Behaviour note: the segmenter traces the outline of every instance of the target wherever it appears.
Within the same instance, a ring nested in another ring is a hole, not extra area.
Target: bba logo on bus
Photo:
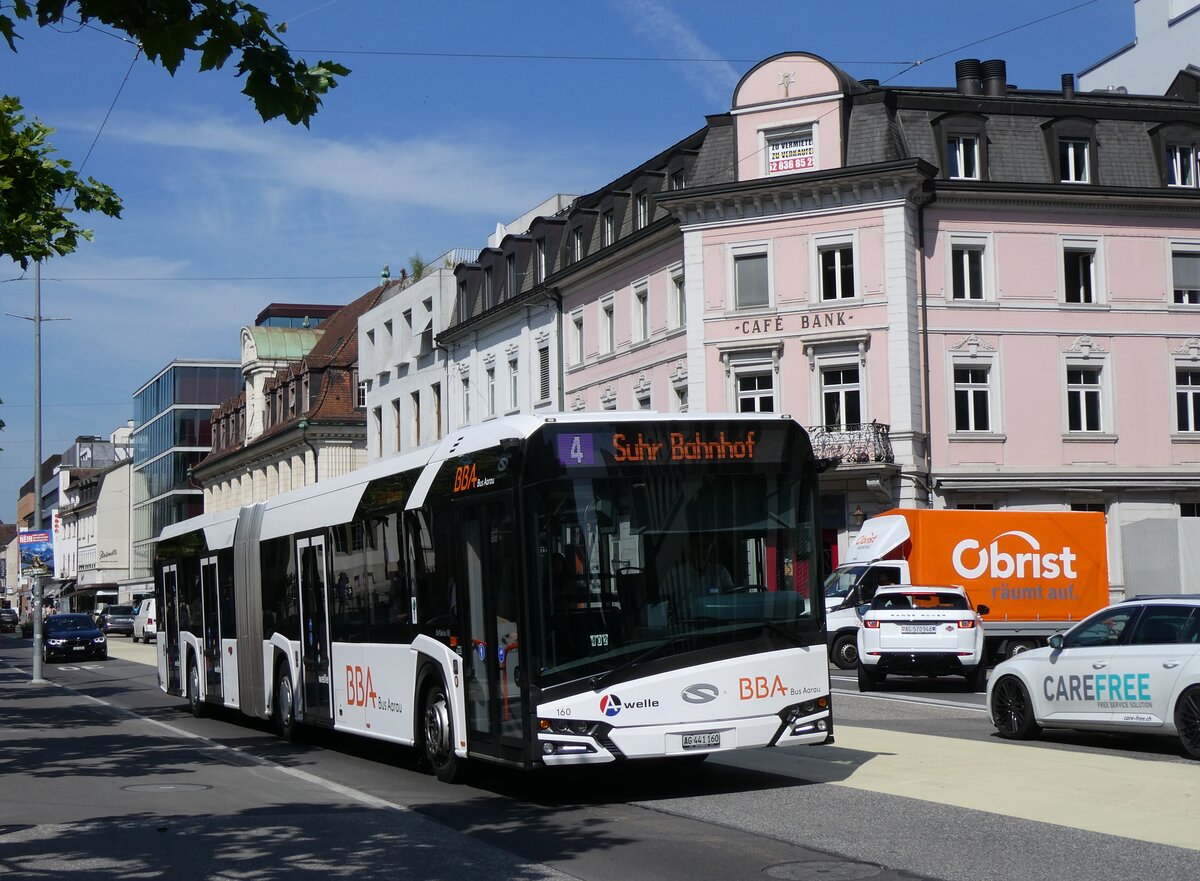
[[[656,699],[647,699],[623,703],[617,695],[603,695],[600,701],[600,712],[607,717],[613,717],[619,714],[623,708],[632,710],[656,708],[660,705]]]

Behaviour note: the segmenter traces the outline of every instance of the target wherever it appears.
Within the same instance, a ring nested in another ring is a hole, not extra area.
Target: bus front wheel
[[[434,773],[440,781],[450,783],[458,782],[461,775],[461,765],[454,751],[454,734],[450,702],[444,685],[439,680],[426,691],[423,707],[423,727],[424,755]]]
[[[296,739],[297,729],[293,688],[290,676],[286,666],[282,666],[279,672],[276,685],[275,698],[275,723],[279,734],[284,741],[292,742]]]
[[[193,717],[200,718],[205,715],[205,706],[200,696],[200,685],[197,664],[192,660],[188,666],[188,690],[187,694],[190,712]]]

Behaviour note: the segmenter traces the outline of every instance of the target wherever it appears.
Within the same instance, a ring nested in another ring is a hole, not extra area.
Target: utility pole
[[[40,531],[42,523],[42,475],[41,424],[42,411],[41,400],[41,325],[43,321],[69,320],[65,318],[41,318],[41,265],[39,260],[35,265],[34,310],[32,318],[7,312],[9,316],[32,321],[34,326],[34,403],[33,410],[34,490],[33,528]],[[33,661],[31,684],[44,684],[48,681],[43,678],[43,599],[42,576],[34,574],[33,578],[34,620]]]

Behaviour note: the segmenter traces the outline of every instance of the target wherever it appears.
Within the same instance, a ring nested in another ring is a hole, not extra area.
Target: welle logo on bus
[[[748,430],[741,434],[719,430],[710,432],[694,431],[668,432],[664,440],[648,438],[641,432],[617,432],[599,437],[599,446],[606,451],[611,451],[611,459],[615,462],[688,462],[722,460],[755,460],[756,430]],[[596,465],[597,436],[590,433],[564,433],[557,436],[557,451],[559,463],[565,467]]]

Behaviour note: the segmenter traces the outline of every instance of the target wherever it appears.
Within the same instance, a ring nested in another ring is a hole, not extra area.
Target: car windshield
[[[907,592],[901,593],[881,593],[876,595],[871,605],[872,610],[903,609],[936,609],[965,610],[970,608],[967,599],[959,593],[933,591]]]
[[[56,616],[46,619],[46,628],[48,632],[64,632],[92,630],[95,626],[87,615],[70,615],[68,616]]]

